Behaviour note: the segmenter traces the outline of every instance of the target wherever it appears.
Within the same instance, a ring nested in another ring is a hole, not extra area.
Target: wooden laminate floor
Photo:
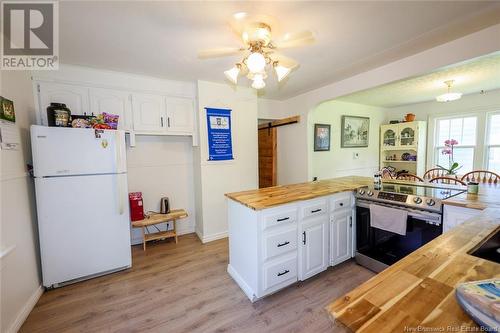
[[[152,244],[145,253],[140,246],[133,247],[133,265],[131,269],[45,292],[21,328],[21,332],[194,332],[344,332],[343,328],[337,327],[332,324],[324,307],[333,300],[370,278],[374,274],[350,261],[326,271],[304,282],[298,283],[264,299],[252,304],[226,272],[228,260],[228,239],[216,241],[203,245],[194,234],[180,236],[178,245],[171,241]]]

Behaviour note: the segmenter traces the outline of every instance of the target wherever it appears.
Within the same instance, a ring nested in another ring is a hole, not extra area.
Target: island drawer
[[[304,218],[312,217],[314,216],[318,216],[327,213],[327,199],[325,198],[320,198],[322,199],[317,199],[305,202],[302,206],[301,215]]]
[[[297,255],[293,256],[288,256],[283,260],[276,261],[271,264],[264,266],[263,273],[263,290],[268,291],[274,287],[280,285],[280,288],[297,281]]]
[[[288,206],[284,207],[278,207],[267,210],[263,212],[263,230],[273,227],[277,226],[288,225],[294,222],[296,222],[297,218],[297,208],[294,206]]]
[[[296,250],[297,246],[297,232],[296,228],[287,228],[287,229],[278,233],[274,233],[270,234],[268,233],[263,236],[263,243],[264,247],[263,256],[263,262],[271,258],[287,253],[291,251]]]
[[[330,210],[332,211],[336,211],[338,210],[351,208],[351,195],[350,193],[346,194],[342,193],[341,195],[336,195],[331,197],[330,202]]]

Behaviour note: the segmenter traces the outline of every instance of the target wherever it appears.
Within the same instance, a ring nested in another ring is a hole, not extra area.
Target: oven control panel
[[[388,200],[392,201],[405,203],[407,201],[408,195],[404,194],[393,193],[387,192],[379,192],[377,198],[379,199]]]
[[[412,194],[384,191],[378,188],[370,186],[366,186],[357,190],[355,197],[360,199],[377,202],[389,204],[401,205],[401,206],[424,210],[438,213],[441,212],[442,206],[441,199],[419,196]]]

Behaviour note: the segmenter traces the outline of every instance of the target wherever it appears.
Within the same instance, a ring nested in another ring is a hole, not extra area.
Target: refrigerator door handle
[[[115,151],[116,157],[116,172],[121,172],[122,166],[122,145],[120,141],[120,136],[118,132],[115,132],[115,147],[116,153]]]
[[[116,177],[117,186],[118,206],[118,211],[119,215],[123,215],[124,213],[124,204],[123,199],[124,201],[123,187],[122,180],[121,182],[121,178],[118,174]]]

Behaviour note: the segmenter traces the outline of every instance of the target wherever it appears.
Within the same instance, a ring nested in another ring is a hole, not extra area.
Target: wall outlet
[[[353,155],[353,159],[359,159],[359,153],[358,152],[354,152]]]

